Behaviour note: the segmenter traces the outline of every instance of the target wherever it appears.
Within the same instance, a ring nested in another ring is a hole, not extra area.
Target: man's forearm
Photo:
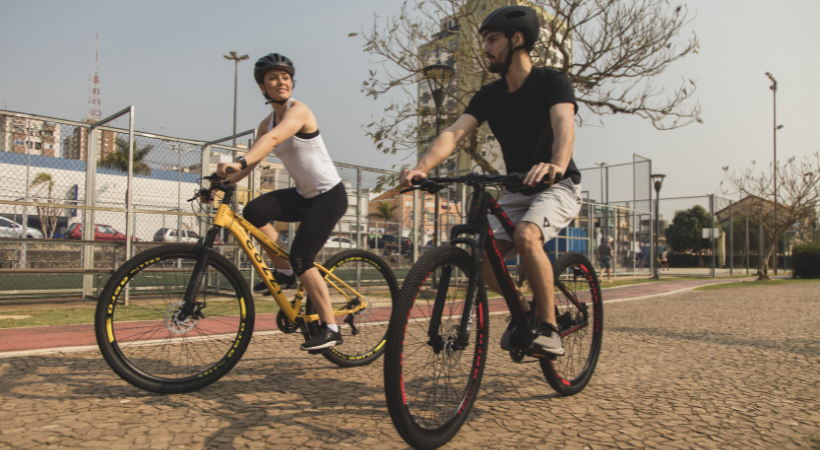
[[[456,145],[456,141],[452,133],[445,131],[434,142],[431,146],[424,154],[417,164],[414,169],[426,173],[443,162],[447,157],[451,155]]]

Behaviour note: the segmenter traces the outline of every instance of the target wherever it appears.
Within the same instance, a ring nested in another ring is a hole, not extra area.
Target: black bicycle
[[[539,320],[537,316],[530,322],[520,305],[514,283],[507,269],[487,219],[488,211],[498,218],[510,236],[514,236],[514,226],[486,187],[496,185],[520,185],[525,177],[521,174],[497,175],[471,175],[426,179],[422,184],[402,191],[417,189],[434,193],[453,183],[464,183],[473,188],[468,211],[468,223],[453,227],[449,243],[426,252],[408,273],[393,308],[388,330],[384,366],[385,395],[391,418],[399,433],[409,445],[419,448],[436,448],[449,441],[464,423],[477,396],[486,362],[489,321],[488,301],[481,275],[482,263],[490,262],[516,327],[512,337],[510,355],[516,363],[528,356],[539,358],[542,371],[550,386],[562,395],[572,395],[581,391],[592,378],[602,343],[603,311],[600,287],[594,268],[587,258],[577,253],[564,254],[554,262],[555,310],[565,354],[557,356],[530,349]],[[488,255],[488,261],[483,261],[484,250]]]

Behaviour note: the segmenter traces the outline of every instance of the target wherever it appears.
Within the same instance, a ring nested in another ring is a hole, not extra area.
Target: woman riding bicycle
[[[217,175],[226,178],[227,183],[234,184],[245,177],[272,152],[280,159],[297,187],[272,191],[249,202],[244,209],[243,217],[279,245],[283,246],[271,222],[301,222],[291,248],[290,262],[265,249],[276,268],[274,275],[278,284],[285,288],[295,288],[297,275],[313,302],[323,325],[319,334],[302,345],[301,350],[316,350],[342,344],[342,338],[334,318],[327,287],[322,276],[314,266],[314,259],[347,209],[348,203],[346,190],[320,135],[316,118],[305,104],[291,97],[294,81],[295,68],[291,60],[277,53],[271,53],[259,59],[254,66],[254,79],[273,110],[259,125],[255,143],[244,157],[237,157],[235,162],[218,164]],[[254,292],[267,292],[264,282],[254,286]],[[234,170],[229,176],[225,171],[228,167]]]

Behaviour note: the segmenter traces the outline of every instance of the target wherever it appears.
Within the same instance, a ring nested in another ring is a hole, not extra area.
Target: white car
[[[1,217],[0,218],[0,237],[15,238],[19,238],[23,236],[23,226],[11,220]],[[26,237],[38,239],[43,239],[44,237],[43,233],[39,230],[29,226],[26,231]]]
[[[169,228],[160,228],[155,234],[152,241],[169,242],[177,242],[177,230]],[[178,242],[187,243],[196,243],[200,236],[195,232],[191,230],[186,230],[184,229],[179,231],[181,232]]]
[[[347,238],[341,237],[330,237],[324,245],[324,249],[353,249],[357,248],[355,242]]]

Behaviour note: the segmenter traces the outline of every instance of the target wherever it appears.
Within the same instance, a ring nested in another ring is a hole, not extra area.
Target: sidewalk
[[[86,324],[0,329],[0,358],[40,354],[63,353],[96,349],[93,323]],[[675,280],[609,288],[603,287],[602,292],[604,303],[628,301],[663,295],[667,295],[693,289],[704,285],[753,280],[754,276],[749,278],[715,279],[697,279]],[[257,314],[253,334],[278,332],[274,314]],[[490,312],[500,312],[508,310],[502,297],[489,298]],[[384,320],[389,320],[389,310],[383,310]],[[93,309],[88,313],[93,319]],[[373,312],[379,314],[378,310]]]

